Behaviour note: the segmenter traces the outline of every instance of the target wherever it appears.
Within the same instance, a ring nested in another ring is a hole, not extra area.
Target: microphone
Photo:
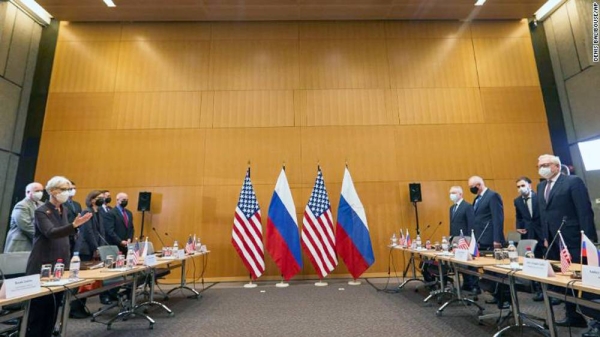
[[[441,225],[442,223],[442,221],[440,221],[437,225],[434,231],[432,232],[427,240],[431,240],[431,239],[433,236],[437,231]],[[430,225],[426,226],[429,227],[429,226]]]
[[[484,228],[484,229],[477,239],[477,242],[480,242],[480,240],[483,235],[487,229],[490,223],[489,221],[488,221],[485,227]]]
[[[99,233],[98,234],[98,235],[106,245],[110,245],[112,244],[108,243],[106,239]]]
[[[152,226],[152,230],[156,233],[157,237],[161,243],[163,247],[166,247],[160,235],[154,226],[153,228]],[[164,234],[168,236],[168,234],[166,233]]]
[[[552,246],[557,238],[559,233],[563,226],[566,222],[567,218],[567,216],[563,216],[562,221],[559,227],[550,244],[548,245],[546,253],[543,259],[546,260]]]

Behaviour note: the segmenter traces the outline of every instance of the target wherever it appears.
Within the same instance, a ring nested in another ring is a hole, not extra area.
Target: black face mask
[[[479,188],[475,186],[471,187],[470,186],[470,191],[471,193],[476,195],[477,193],[478,195],[479,189]]]
[[[128,201],[126,200],[122,200],[120,204],[122,208],[124,208],[128,205]]]
[[[96,198],[95,205],[99,207],[103,205],[104,203],[104,199],[102,198],[98,198],[97,200]]]
[[[109,204],[111,201],[112,200],[111,197],[108,197],[104,199],[105,204]]]

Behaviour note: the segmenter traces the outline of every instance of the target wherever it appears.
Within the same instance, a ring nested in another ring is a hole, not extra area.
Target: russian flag
[[[472,230],[471,241],[470,239],[469,250],[470,254],[475,257],[479,257],[480,256],[478,248],[478,244],[477,244],[474,232],[474,230]]]
[[[302,262],[299,231],[292,194],[285,173],[285,169],[282,169],[276,184],[269,208],[268,213],[268,218],[266,230],[266,248],[278,267],[284,279],[287,281],[300,271],[302,267]]]
[[[587,256],[587,266],[599,266],[599,262],[598,251],[596,247],[592,241],[585,235],[582,230],[582,239],[581,250],[582,258]]]
[[[362,204],[355,190],[351,176],[346,167],[342,184],[341,196],[338,209],[336,231],[336,249],[338,254],[344,261],[353,278],[356,279],[374,263],[374,255],[370,238],[366,215]]]

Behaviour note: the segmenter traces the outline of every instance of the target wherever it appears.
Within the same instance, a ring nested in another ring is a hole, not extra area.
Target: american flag
[[[190,235],[187,242],[185,247],[185,251],[187,254],[191,254],[195,252],[194,243],[192,236]]]
[[[460,233],[460,237],[457,245],[457,249],[463,249],[467,250],[469,249],[469,245],[466,240],[462,231],[461,229]]]
[[[307,253],[315,269],[319,274],[322,279],[337,267],[338,262],[335,250],[335,238],[333,230],[333,226],[330,202],[328,196],[325,186],[321,169],[319,166],[317,177],[309,200],[304,213],[302,235],[302,245]]]
[[[132,265],[135,266],[137,265],[140,257],[140,248],[139,241],[136,240],[133,250]]]
[[[250,168],[248,168],[239,198],[235,213],[232,232],[232,244],[238,253],[244,264],[250,273],[252,279],[256,279],[261,276],[265,269],[263,240],[260,209],[256,197],[250,178]]]
[[[571,256],[565,243],[564,242],[562,235],[559,230],[559,232],[558,233],[560,237],[559,246],[560,251],[561,273],[567,273],[571,265]]]
[[[399,236],[399,244],[400,246],[404,246],[405,244],[405,240],[402,230],[400,230],[399,233],[400,233]]]

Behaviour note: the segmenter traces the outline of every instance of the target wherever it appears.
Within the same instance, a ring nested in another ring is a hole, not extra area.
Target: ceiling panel
[[[419,20],[519,19],[530,17],[546,0],[489,0],[481,7],[474,7],[475,0],[167,0],[113,0],[118,7],[108,9],[101,0],[37,0],[40,4],[58,20],[67,21],[243,21],[306,20]]]

